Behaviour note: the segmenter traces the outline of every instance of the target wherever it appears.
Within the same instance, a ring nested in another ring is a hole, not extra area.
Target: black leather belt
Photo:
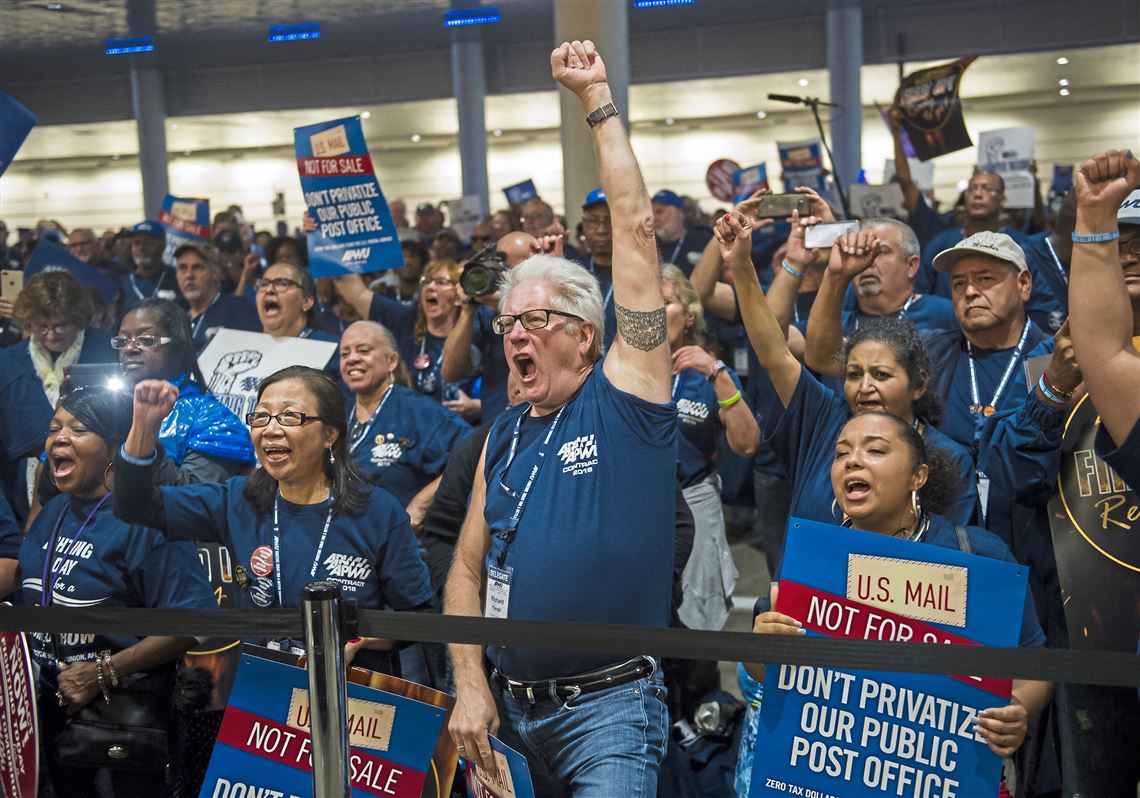
[[[502,688],[517,700],[532,703],[545,699],[560,701],[571,700],[581,695],[630,682],[653,673],[657,664],[651,657],[643,656],[605,668],[581,674],[548,680],[528,681],[513,680],[495,669],[491,677],[500,684]]]

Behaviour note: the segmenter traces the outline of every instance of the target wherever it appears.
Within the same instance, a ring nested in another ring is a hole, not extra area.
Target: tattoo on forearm
[[[666,341],[666,316],[664,307],[650,311],[634,311],[615,303],[615,307],[618,331],[625,342],[642,351],[651,351]]]

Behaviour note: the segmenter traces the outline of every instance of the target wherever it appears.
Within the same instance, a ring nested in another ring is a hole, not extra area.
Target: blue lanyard
[[[200,314],[195,322],[192,332],[192,340],[197,338],[205,318],[208,313],[218,301],[221,295],[220,289],[205,311]]]
[[[167,272],[164,266],[150,297],[144,297],[138,286],[135,273],[130,273],[129,278],[132,289],[139,300],[144,300],[148,298],[153,298],[161,288],[165,279]]]
[[[979,419],[983,420],[994,412],[1008,382],[1020,359],[1029,331],[1030,321],[1026,319],[1021,337],[1006,366],[1000,381],[990,402],[987,406],[981,406],[972,345],[967,341],[968,360],[971,386],[971,411],[976,417],[976,427]],[[976,433],[976,437],[980,432],[980,428]]]
[[[1065,285],[1068,285],[1069,280],[1067,274],[1051,241],[1050,236],[1046,236],[1044,240],[1051,254],[1056,269]]]
[[[350,437],[351,442],[349,449],[350,453],[354,453],[364,439],[365,433],[376,421],[384,405],[391,394],[393,386],[390,384],[377,406],[366,423],[358,428]],[[354,418],[354,427],[357,423]],[[355,408],[353,411],[355,417]]]
[[[679,399],[684,382],[683,374],[679,373],[673,378],[672,401],[674,405],[675,405]]]
[[[519,497],[511,518],[511,525],[505,533],[495,533],[506,542],[498,558],[498,566],[503,568],[508,551],[516,536],[518,524],[527,500],[543,464],[545,460],[546,451],[567,405],[563,405],[556,415],[541,445],[535,462],[531,469],[526,483],[521,493],[516,493],[505,484],[504,480],[517,452],[523,418],[529,413],[525,410],[519,415],[514,428],[507,462],[499,481],[500,487],[512,497]]]
[[[895,318],[905,318],[908,310],[915,301],[918,295],[912,292],[900,310],[893,314]],[[858,330],[860,321],[859,316],[855,314],[854,330]],[[799,321],[797,312],[796,322]]]
[[[56,547],[64,519],[70,510],[70,506],[66,506],[60,516],[53,530],[44,563],[41,582],[41,606],[47,607],[51,602],[51,598],[54,585],[58,579],[58,569],[50,567],[56,555]],[[70,553],[75,552],[77,544],[99,510],[114,495],[109,491],[99,501],[90,512],[72,539],[68,548]]]
[[[278,506],[280,495],[279,490],[275,497],[273,515],[273,546],[274,568],[277,597],[277,606],[282,607],[286,606],[283,602],[282,569],[282,562],[280,552],[280,532],[278,518]],[[329,508],[314,559],[310,571],[310,577],[315,578],[333,515],[334,501],[330,493],[329,502]]]
[[[611,306],[613,291],[612,266],[611,264],[611,274],[610,283],[603,301],[603,310]],[[597,277],[592,254],[589,260],[588,269],[595,277]]]

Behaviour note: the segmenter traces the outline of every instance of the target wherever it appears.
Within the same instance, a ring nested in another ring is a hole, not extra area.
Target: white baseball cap
[[[1117,214],[1118,225],[1123,224],[1140,225],[1140,189],[1136,189],[1127,196],[1120,207]]]
[[[933,262],[934,269],[941,272],[950,272],[955,262],[963,257],[974,254],[987,255],[1006,262],[1016,267],[1019,272],[1028,270],[1023,250],[1008,234],[982,231],[966,238],[953,247],[943,251],[934,257]]]

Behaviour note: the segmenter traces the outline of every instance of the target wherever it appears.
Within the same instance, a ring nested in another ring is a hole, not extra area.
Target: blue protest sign
[[[782,176],[785,192],[791,193],[796,186],[806,186],[822,193],[826,188],[822,170],[822,148],[819,140],[777,144],[782,168]]]
[[[765,163],[760,163],[753,166],[735,171],[733,175],[733,193],[732,202],[736,204],[746,199],[759,189],[769,187]]]
[[[985,678],[836,670],[824,667],[784,665],[767,667],[749,797],[799,795],[995,795],[1001,776],[1001,760],[973,728],[980,710],[1008,704],[1011,681]],[[775,609],[800,621],[809,635],[875,640],[1017,646],[1025,601],[1028,570],[1023,566],[932,545],[792,518]]]
[[[469,760],[464,760],[466,781],[470,798],[536,798],[530,775],[528,763],[523,755],[503,743],[493,735],[488,735],[499,776],[495,778]]]
[[[532,178],[522,182],[507,187],[503,189],[503,193],[505,194],[508,204],[512,206],[517,206],[531,199],[539,198],[539,196]]]
[[[65,270],[71,272],[82,284],[94,287],[106,305],[113,303],[120,288],[115,282],[86,263],[71,255],[68,251],[48,240],[41,238],[37,243],[24,269],[25,280],[42,271],[57,270]]]
[[[310,798],[312,794],[308,680],[306,670],[243,653],[199,798],[238,798],[251,795],[273,795]],[[400,798],[420,798],[430,770],[432,757],[446,714],[446,709],[354,683],[347,684],[350,777],[353,797],[377,795]]]
[[[404,262],[394,223],[377,179],[364,137],[360,117],[350,117],[294,129],[295,151],[302,190],[309,213],[316,224],[316,230],[307,235],[311,275],[315,278],[372,272],[402,267]]]
[[[0,90],[0,176],[4,173],[10,164],[29,133],[38,121],[36,116],[21,104],[5,93]]]
[[[175,197],[169,194],[165,196],[157,218],[166,230],[166,246],[163,257],[165,263],[173,265],[173,253],[186,243],[208,240],[210,229],[209,201],[205,199]]]
[[[1069,191],[1073,184],[1074,165],[1070,165],[1054,164],[1052,181],[1051,186],[1051,192],[1056,196],[1062,195]]]

